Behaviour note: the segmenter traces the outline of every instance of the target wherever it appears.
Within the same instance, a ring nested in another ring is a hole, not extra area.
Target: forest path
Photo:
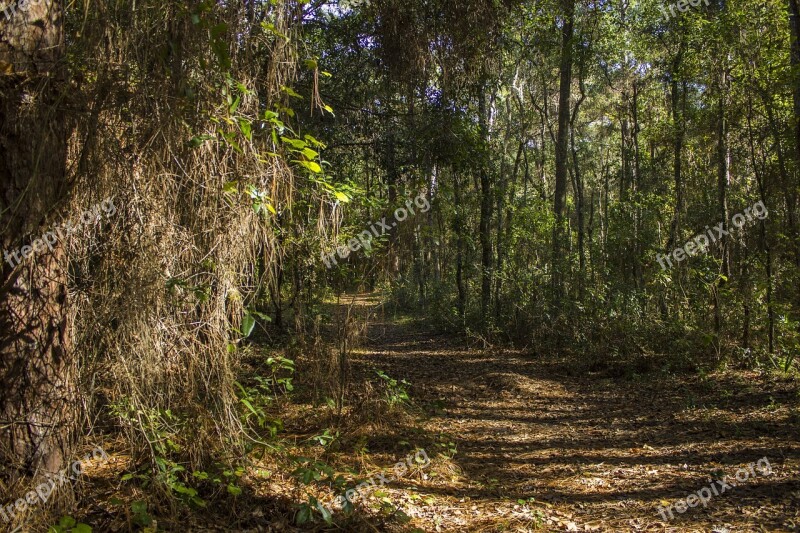
[[[726,372],[689,380],[665,373],[611,379],[600,374],[571,375],[570,363],[549,356],[535,358],[518,351],[470,348],[454,337],[430,332],[419,322],[387,319],[371,325],[367,345],[353,358],[356,367],[381,369],[394,378],[410,381],[412,399],[428,413],[421,423],[427,431],[455,444],[457,472],[449,480],[439,474],[412,486],[393,485],[387,488],[394,497],[405,501],[414,526],[426,531],[665,531],[796,531],[800,520],[800,412],[796,381],[750,372]],[[657,507],[675,503],[725,477],[731,487],[700,504],[664,521]],[[768,476],[757,470],[744,482],[734,481],[737,470],[766,456],[774,473]],[[410,500],[405,493],[413,489],[423,498]],[[436,458],[431,453],[431,470],[436,471]]]

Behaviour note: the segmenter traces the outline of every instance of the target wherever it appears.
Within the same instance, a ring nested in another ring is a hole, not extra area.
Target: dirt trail
[[[373,325],[368,344],[355,359],[356,366],[382,369],[392,377],[410,381],[414,400],[430,414],[422,423],[427,431],[449,435],[458,449],[452,460],[460,472],[451,478],[433,477],[420,483],[388,487],[392,500],[403,502],[414,526],[424,531],[678,531],[797,531],[800,526],[800,412],[796,381],[754,373],[721,373],[689,380],[658,373],[630,379],[611,379],[600,374],[570,375],[570,364],[551,358],[536,358],[515,351],[470,349],[452,337],[430,333],[422,324],[389,322]],[[659,516],[658,506],[674,503],[727,476],[730,487],[717,496],[666,521]],[[766,456],[774,472],[766,476],[756,469],[745,482],[731,482],[739,469]],[[422,496],[409,499],[408,492]]]

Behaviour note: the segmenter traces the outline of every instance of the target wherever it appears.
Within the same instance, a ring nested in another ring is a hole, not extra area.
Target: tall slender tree
[[[558,122],[555,147],[555,189],[554,204],[555,222],[552,245],[553,255],[553,300],[555,305],[559,307],[564,294],[564,271],[566,263],[562,259],[562,251],[566,234],[564,230],[564,219],[568,178],[568,150],[569,136],[573,57],[573,44],[575,0],[562,0],[563,16],[561,23],[561,51],[559,71],[560,78],[559,87]]]

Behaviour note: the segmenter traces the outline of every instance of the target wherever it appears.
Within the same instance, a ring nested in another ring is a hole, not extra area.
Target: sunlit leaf
[[[318,157],[319,153],[307,147],[303,149],[301,153],[308,159],[312,160]]]
[[[318,163],[311,161],[298,161],[301,165],[315,173],[319,173],[323,172],[321,167]]]

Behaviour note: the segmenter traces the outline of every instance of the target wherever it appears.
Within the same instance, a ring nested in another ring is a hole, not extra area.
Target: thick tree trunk
[[[56,209],[67,194],[66,166],[67,126],[57,107],[63,81],[62,64],[64,57],[61,4],[52,0],[41,0],[18,9],[8,18],[0,16],[0,68],[0,116],[0,238],[4,252],[0,298],[0,458],[2,478],[9,480],[36,473],[55,473],[70,458],[78,425],[77,366],[71,350],[67,316],[66,268],[63,242],[57,242],[46,248],[40,239],[59,217]]]

